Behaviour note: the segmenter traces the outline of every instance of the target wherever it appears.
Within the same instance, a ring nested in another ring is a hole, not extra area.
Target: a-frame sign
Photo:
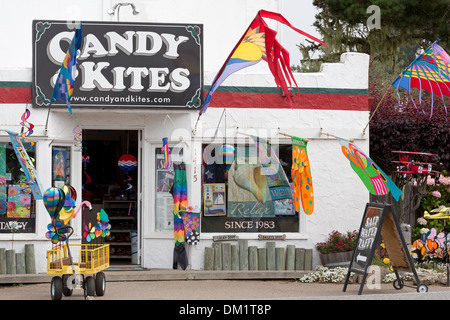
[[[343,291],[345,292],[347,287],[351,272],[363,274],[363,278],[361,284],[358,294],[361,294],[368,274],[368,270],[371,265],[376,246],[383,240],[392,266],[397,279],[394,283],[394,288],[401,289],[404,285],[398,273],[399,270],[411,270],[416,280],[418,292],[428,292],[427,286],[420,283],[410,254],[399,225],[394,208],[391,204],[382,203],[367,203],[359,231],[357,242],[345,281]]]

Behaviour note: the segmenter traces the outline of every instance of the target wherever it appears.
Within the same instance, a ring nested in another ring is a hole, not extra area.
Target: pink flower
[[[28,195],[24,195],[20,196],[19,200],[23,205],[27,205],[31,203],[31,197]]]
[[[441,193],[438,191],[436,190],[432,192],[432,196],[436,197],[437,198],[441,198]]]
[[[449,185],[450,183],[450,178],[448,177],[440,176],[439,181],[441,184],[445,185]]]

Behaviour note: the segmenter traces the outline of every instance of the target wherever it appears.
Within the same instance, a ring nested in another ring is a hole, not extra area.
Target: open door
[[[136,130],[83,130],[83,182],[82,193],[83,199],[91,202],[93,210],[85,209],[83,213],[82,222],[83,243],[108,243],[110,247],[110,265],[139,265],[139,253],[140,199],[140,162],[140,131]],[[98,223],[97,213],[103,210],[107,213],[111,227],[109,235],[105,236],[95,232],[95,228]]]

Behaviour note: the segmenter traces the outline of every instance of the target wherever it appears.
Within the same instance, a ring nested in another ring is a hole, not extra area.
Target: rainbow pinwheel
[[[111,226],[109,223],[109,219],[107,214],[102,208],[97,214],[97,224],[93,227],[89,221],[88,225],[84,225],[83,237],[85,238],[87,242],[91,242],[93,240],[98,237],[103,237],[103,238],[109,235],[110,233]]]
[[[48,230],[50,230],[46,233],[46,237],[54,244],[57,244],[58,242],[67,240],[67,238],[65,235],[65,231],[63,227],[62,221],[58,220],[59,221],[52,221],[52,223],[47,225]]]
[[[96,232],[95,232],[97,237],[101,236],[104,237],[108,236],[110,233],[111,226],[109,223],[109,219],[107,213],[103,210],[105,209],[101,209],[97,214],[97,219]]]
[[[90,222],[89,223],[88,227],[87,225],[84,226],[83,237],[87,240],[85,241],[89,242],[96,238],[95,230],[95,226],[92,226]]]
[[[419,101],[421,104],[422,98],[422,89],[427,91],[432,95],[431,104],[431,118],[433,111],[433,95],[438,94],[444,103],[444,107],[447,115],[447,109],[444,100],[444,96],[450,96],[450,58],[446,51],[436,43],[440,40],[437,40],[419,56],[390,84],[398,90],[400,87],[406,90],[411,96],[411,89],[416,87],[419,91]],[[411,98],[417,110],[418,109],[412,97]]]
[[[254,65],[262,60],[266,61],[278,87],[291,100],[287,82],[291,85],[291,81],[298,87],[290,69],[289,53],[276,39],[276,31],[268,27],[263,18],[272,19],[284,24],[301,34],[317,42],[326,46],[326,44],[314,37],[294,27],[280,14],[263,10],[260,10],[240,40],[230,54],[215,78],[200,110],[200,115],[204,113],[208,107],[210,103],[212,95],[228,76],[244,68]]]

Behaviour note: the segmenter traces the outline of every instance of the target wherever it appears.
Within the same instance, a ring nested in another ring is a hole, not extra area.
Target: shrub
[[[320,253],[324,254],[342,252],[353,251],[356,245],[358,235],[358,231],[354,230],[353,232],[348,231],[344,234],[334,230],[329,235],[327,241],[323,242],[316,243],[316,248]]]

